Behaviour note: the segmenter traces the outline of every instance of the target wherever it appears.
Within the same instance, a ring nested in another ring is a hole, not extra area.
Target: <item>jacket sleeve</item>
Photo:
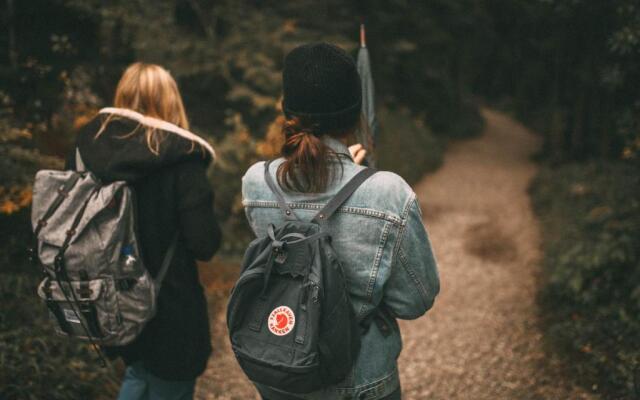
[[[222,233],[214,213],[214,193],[206,175],[206,166],[200,162],[190,162],[180,166],[177,176],[177,180],[179,224],[187,247],[198,261],[206,261],[212,258],[221,245]]]
[[[383,298],[383,306],[395,317],[401,319],[414,319],[421,316],[432,307],[436,296],[439,292],[440,286],[436,262],[426,229],[423,225],[421,211],[414,193],[405,212],[404,224],[400,230],[389,277],[385,286]]]

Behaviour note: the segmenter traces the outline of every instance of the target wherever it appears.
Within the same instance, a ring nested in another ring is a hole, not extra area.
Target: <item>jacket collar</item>
[[[130,110],[115,108],[107,108],[100,111],[96,117],[81,129],[77,137],[76,145],[88,170],[105,182],[122,181],[133,182],[146,177],[164,168],[171,168],[178,163],[189,162],[204,163],[207,167],[213,160],[214,152],[210,145],[203,139],[190,132],[164,121],[148,117]],[[155,151],[151,151],[144,134],[132,134],[142,126],[157,128],[163,139]],[[115,115],[119,118],[109,119]]]
[[[191,141],[195,142],[203,147],[211,156],[211,160],[215,162],[216,156],[215,152],[211,145],[199,136],[191,132],[166,121],[144,115],[129,109],[110,107],[100,109],[99,114],[110,114],[115,115],[136,121],[140,124],[175,134]]]
[[[321,139],[326,145],[342,158],[344,157],[352,161],[353,159],[351,155],[347,146],[340,141],[327,135],[323,135]]]

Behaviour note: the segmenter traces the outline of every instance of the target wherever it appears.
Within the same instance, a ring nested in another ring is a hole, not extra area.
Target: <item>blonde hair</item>
[[[176,82],[169,72],[159,65],[136,62],[128,67],[123,74],[117,86],[114,101],[114,106],[135,111],[146,116],[166,121],[186,130],[190,129],[182,99]],[[145,131],[146,142],[150,151],[155,154],[159,154],[159,147],[164,137],[160,136],[156,127],[146,126]],[[97,137],[103,132],[106,126],[115,116],[111,114],[103,123],[96,136]],[[127,137],[134,134],[138,130],[139,124]]]

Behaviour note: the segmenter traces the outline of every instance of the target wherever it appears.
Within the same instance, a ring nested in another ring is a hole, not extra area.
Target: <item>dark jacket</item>
[[[206,300],[198,276],[196,260],[209,260],[220,246],[221,232],[213,213],[213,191],[206,177],[207,167],[215,156],[210,146],[193,134],[167,123],[125,109],[104,109],[80,131],[76,143],[87,169],[105,182],[124,180],[130,183],[137,200],[137,225],[143,260],[150,273],[156,276],[175,231],[179,232],[178,245],[159,294],[157,313],[134,342],[122,347],[104,349],[109,356],[121,356],[127,364],[142,360],[145,367],[158,377],[169,380],[186,380],[195,378],[204,371],[211,349]],[[163,138],[157,155],[152,153],[147,146],[144,128],[149,125],[158,128],[158,134]],[[103,122],[110,115],[112,119],[102,133],[95,138]],[[66,165],[70,170],[75,168],[74,155],[70,155]]]

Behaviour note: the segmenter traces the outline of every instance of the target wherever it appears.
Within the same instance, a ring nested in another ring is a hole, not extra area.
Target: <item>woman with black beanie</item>
[[[416,319],[430,309],[439,290],[439,280],[434,255],[422,221],[420,206],[413,190],[402,178],[392,172],[378,172],[362,184],[326,224],[332,239],[332,245],[343,264],[349,294],[356,316],[363,326],[361,349],[354,367],[345,382],[305,395],[284,392],[262,384],[255,384],[262,397],[270,400],[289,399],[401,399],[397,360],[402,347],[399,327],[395,319]],[[283,108],[286,120],[283,130],[285,139],[280,158],[270,163],[268,172],[278,183],[288,205],[301,220],[309,220],[354,176],[364,168],[356,163],[347,145],[359,126],[362,104],[360,82],[354,60],[342,49],[326,43],[300,45],[285,57],[283,76]],[[258,237],[265,235],[270,224],[279,225],[285,222],[275,196],[265,181],[264,161],[251,166],[243,178],[243,203],[249,223]]]

